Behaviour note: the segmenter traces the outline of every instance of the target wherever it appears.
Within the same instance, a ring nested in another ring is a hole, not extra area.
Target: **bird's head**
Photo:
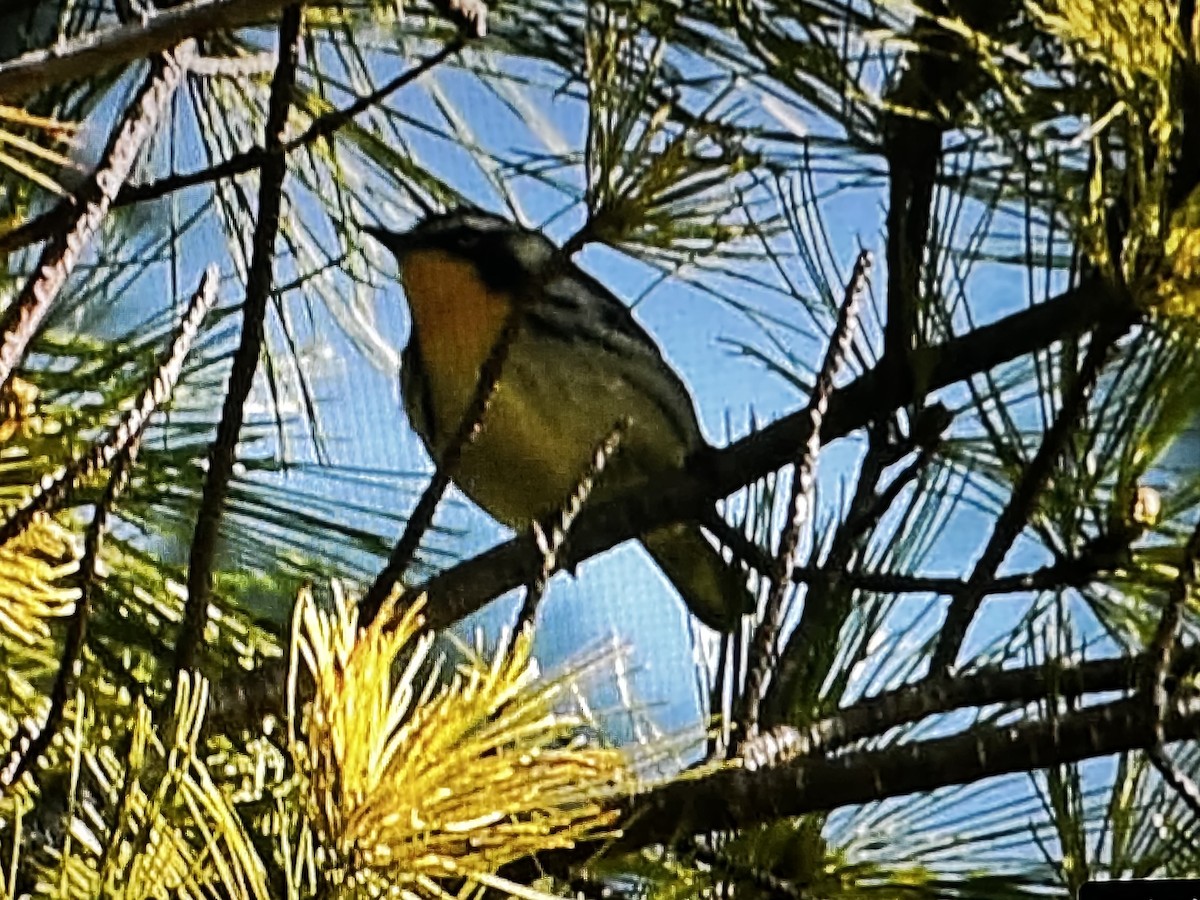
[[[408,231],[397,232],[375,226],[363,226],[361,230],[370,235],[393,253],[402,272],[411,267],[470,266],[491,291],[511,291],[548,273],[558,256],[558,248],[541,233],[523,228],[502,217],[471,209],[428,216]]]

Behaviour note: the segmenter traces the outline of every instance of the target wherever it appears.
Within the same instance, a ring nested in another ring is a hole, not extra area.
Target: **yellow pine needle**
[[[73,124],[31,114],[21,109],[0,104],[0,123],[10,123],[15,126],[44,132],[53,140],[69,142],[77,132],[77,127]],[[59,167],[77,167],[68,156],[46,147],[26,137],[0,127],[0,144],[6,144],[32,157]],[[24,160],[7,152],[0,151],[0,166],[7,167],[22,177],[59,196],[64,196],[68,192],[55,180]]]
[[[25,644],[32,645],[49,636],[48,619],[69,614],[78,595],[77,588],[63,586],[64,579],[76,571],[78,564],[76,549],[71,533],[47,517],[40,517],[24,532],[0,548],[0,629]]]
[[[202,760],[198,744],[208,694],[205,680],[184,675],[177,693],[174,713],[175,733],[164,740],[143,700],[133,709],[131,743],[120,755],[113,746],[89,747],[89,735],[79,734],[69,744],[73,768],[86,767],[100,798],[107,799],[111,818],[96,832],[94,822],[81,812],[73,820],[68,833],[77,838],[60,849],[47,847],[51,864],[37,864],[35,874],[42,883],[59,885],[54,895],[65,898],[105,896],[136,900],[169,896],[185,898],[229,897],[233,900],[265,900],[270,896],[265,870],[235,809]],[[81,711],[75,721],[82,722],[85,714]]]
[[[359,632],[352,606],[336,586],[333,611],[321,611],[306,591],[297,603],[293,667],[302,659],[314,682],[313,697],[301,716],[294,702],[290,711],[298,768],[307,780],[310,817],[322,855],[319,868],[335,883],[391,885],[415,897],[442,897],[441,879],[466,878],[475,885],[496,882],[499,868],[524,856],[607,835],[615,824],[614,801],[638,785],[631,757],[622,750],[592,747],[571,739],[583,719],[557,711],[581,671],[577,668],[556,679],[539,680],[528,633],[515,638],[509,650],[488,664],[475,657],[460,665],[448,684],[432,691],[417,679],[431,653],[432,637],[424,632],[419,602],[411,605],[391,630],[382,625],[393,618],[385,609],[370,627]]]
[[[52,164],[64,167],[76,167],[76,163],[67,156],[54,150],[42,146],[22,136],[0,129],[0,142],[9,144],[15,148]]]
[[[18,125],[34,128],[45,131],[57,140],[68,140],[78,132],[78,124],[35,115],[19,107],[14,107],[4,104],[0,104],[0,119]]]

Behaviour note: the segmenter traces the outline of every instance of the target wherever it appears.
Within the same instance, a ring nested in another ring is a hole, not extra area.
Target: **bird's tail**
[[[680,593],[691,612],[704,624],[716,630],[727,633],[736,630],[742,615],[753,612],[756,607],[755,598],[747,588],[745,576],[737,566],[726,562],[717,550],[708,542],[698,525],[671,525],[653,532],[643,537],[643,542],[652,557]]]

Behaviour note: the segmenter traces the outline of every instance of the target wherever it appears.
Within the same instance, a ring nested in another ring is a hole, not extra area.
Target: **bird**
[[[646,487],[660,476],[683,469],[695,455],[708,449],[688,389],[626,305],[542,233],[476,208],[428,214],[407,232],[360,226],[395,257],[411,318],[410,338],[401,355],[401,395],[409,421],[435,463],[440,465],[478,391],[481,372],[502,331],[512,335],[496,386],[473,440],[464,446],[451,478],[467,497],[498,521],[518,530],[542,523],[564,507],[591,466],[596,448],[623,422],[619,448],[598,478],[587,502],[600,503]],[[710,543],[697,523],[665,525],[640,536],[641,542],[698,620],[714,630],[730,634],[756,605],[745,575]]]

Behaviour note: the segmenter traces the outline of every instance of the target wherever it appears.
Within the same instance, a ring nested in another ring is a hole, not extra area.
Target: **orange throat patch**
[[[472,390],[481,368],[503,327],[511,305],[507,297],[486,287],[472,263],[435,249],[411,252],[404,260],[401,277],[428,376],[431,382],[450,380],[441,387],[455,393]]]

